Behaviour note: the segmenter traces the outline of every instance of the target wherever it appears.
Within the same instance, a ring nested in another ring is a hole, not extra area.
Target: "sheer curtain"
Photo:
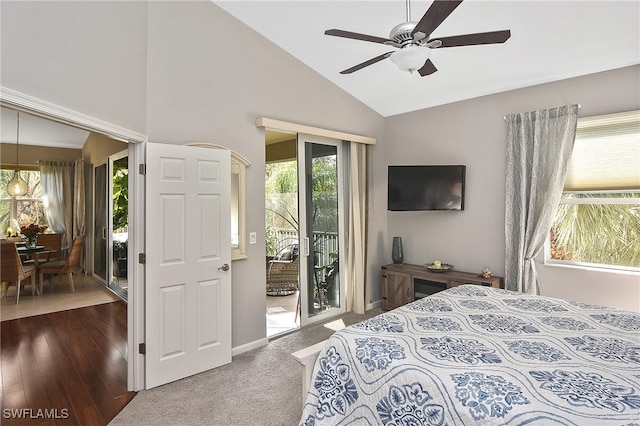
[[[365,314],[365,288],[366,266],[366,224],[367,190],[366,184],[367,176],[367,145],[359,143],[350,142],[350,186],[349,191],[351,200],[349,204],[349,232],[347,272],[351,286],[348,292],[348,309],[352,308],[353,312],[359,314]]]
[[[77,172],[76,162],[54,161],[40,161],[41,180],[44,197],[44,211],[48,224],[52,231],[63,234],[62,243],[62,248],[68,248],[72,243],[74,235],[74,221],[78,214],[78,209],[82,209],[82,217],[84,217],[84,194],[81,195],[82,199],[82,205],[77,205],[75,186],[80,185],[77,181]],[[82,181],[82,188],[84,188],[84,181]]]
[[[506,116],[508,137],[506,179],[505,244],[506,251],[505,266],[505,285],[507,289],[533,294],[539,294],[538,279],[535,263],[535,258],[542,250],[561,196],[567,169],[575,138],[579,105],[567,105],[567,106]]]

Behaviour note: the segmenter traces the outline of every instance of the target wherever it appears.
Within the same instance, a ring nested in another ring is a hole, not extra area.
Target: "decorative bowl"
[[[432,272],[446,272],[453,269],[453,265],[442,263],[441,264],[439,268],[436,268],[433,263],[428,263],[424,265],[426,269],[427,269]]]

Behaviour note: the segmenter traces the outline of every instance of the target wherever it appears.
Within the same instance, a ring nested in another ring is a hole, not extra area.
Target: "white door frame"
[[[138,173],[139,165],[145,163],[145,148],[148,137],[143,134],[25,94],[5,87],[0,86],[0,105],[5,107],[107,136],[111,138],[129,143],[129,223],[144,224],[144,177]],[[138,253],[144,253],[144,226],[136,226],[129,236],[128,270],[130,275],[130,286],[128,294],[127,324],[128,336],[128,390],[137,391],[144,388],[144,356],[138,353],[138,344],[144,342],[144,265],[137,263]]]

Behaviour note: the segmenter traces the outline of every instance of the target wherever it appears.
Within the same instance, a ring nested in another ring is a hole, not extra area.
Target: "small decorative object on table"
[[[26,240],[25,245],[27,248],[31,248],[35,247],[37,238],[40,233],[47,229],[47,226],[42,226],[34,223],[27,226],[23,226],[20,228],[20,232]]]
[[[442,262],[436,259],[433,263],[429,263],[424,266],[430,271],[435,272],[445,272],[450,270],[453,269],[453,265],[447,264]]]
[[[392,259],[395,264],[402,264],[403,262],[403,253],[402,238],[400,237],[393,237],[392,254]]]
[[[492,272],[490,268],[491,267],[485,266],[482,270],[481,277],[487,279],[492,277]]]
[[[17,221],[18,220],[12,219],[10,221],[10,225],[6,230],[6,240],[12,242],[22,241],[22,238],[20,234],[20,226]]]

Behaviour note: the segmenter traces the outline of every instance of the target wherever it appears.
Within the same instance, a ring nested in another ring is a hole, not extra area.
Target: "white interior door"
[[[231,361],[231,265],[230,196],[230,151],[187,146],[147,143],[146,207],[146,270],[145,337],[146,345],[145,368],[145,387],[150,388],[211,369]]]

